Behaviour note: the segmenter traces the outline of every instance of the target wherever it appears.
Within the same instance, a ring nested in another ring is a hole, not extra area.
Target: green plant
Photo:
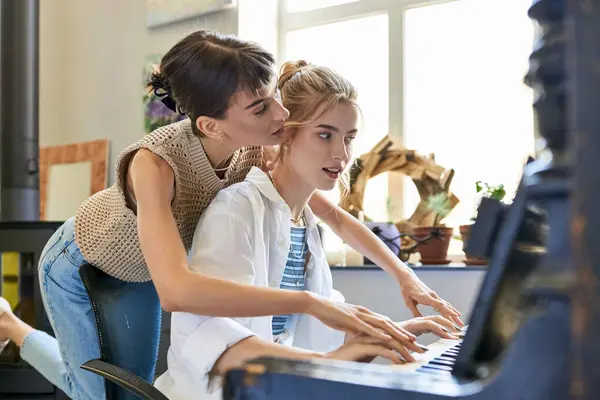
[[[476,197],[473,214],[471,218],[471,222],[475,222],[477,215],[477,210],[482,198],[488,198],[495,199],[499,201],[502,201],[506,195],[506,191],[503,184],[501,184],[494,186],[482,181],[476,181],[475,184],[477,197]]]
[[[481,198],[485,197],[495,199],[499,201],[502,201],[506,194],[506,191],[503,184],[495,185],[497,186],[492,186],[482,181],[476,181],[476,191],[477,195]]]
[[[435,215],[434,219],[433,226],[443,226],[442,221],[449,215],[452,210],[452,205],[449,197],[446,192],[442,192],[432,195],[427,198],[427,205],[430,211],[432,211]]]

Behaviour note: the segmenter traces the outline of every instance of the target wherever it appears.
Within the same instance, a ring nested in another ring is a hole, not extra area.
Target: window
[[[350,3],[358,1],[359,0],[284,0],[286,7],[286,11],[291,13],[296,12],[309,11],[338,5]]]
[[[474,212],[475,182],[481,180],[493,184],[505,184],[508,199],[516,190],[527,156],[534,153],[533,100],[532,91],[522,83],[532,48],[533,26],[526,13],[531,1],[495,1],[463,0],[410,9],[405,13],[404,84],[405,103],[403,140],[406,146],[422,153],[434,153],[438,164],[456,170],[451,188],[460,201],[446,221],[450,227],[468,223]],[[418,201],[418,195],[412,185],[405,185],[403,207],[405,216],[410,215]],[[450,252],[460,252],[459,243],[455,243]]]
[[[286,0],[287,9],[280,16],[279,61],[301,59],[335,68],[357,86],[364,117],[364,128],[355,145],[355,156],[368,152],[386,133],[401,139],[405,147],[425,154],[434,153],[438,165],[456,170],[451,188],[460,201],[446,221],[450,227],[468,223],[474,212],[475,182],[480,180],[493,184],[505,184],[509,200],[517,187],[527,156],[534,153],[533,93],[522,82],[528,66],[528,59],[533,46],[533,22],[526,16],[532,0],[467,0],[439,2],[428,0]],[[384,221],[388,219],[388,192],[392,198],[393,218],[410,217],[418,202],[418,193],[407,177],[401,185],[398,180],[381,176],[371,180],[366,191],[364,205],[366,213],[374,220]],[[451,255],[462,254],[462,243],[454,241],[450,250]],[[332,193],[330,198],[336,201],[340,193]]]
[[[357,157],[368,151],[388,133],[388,94],[389,90],[388,71],[388,18],[386,14],[382,14],[291,31],[285,35],[284,60],[296,60],[303,59],[311,63],[328,66],[336,70],[356,86],[359,94],[359,102],[364,119],[361,131],[357,137],[354,146],[354,156]],[[383,174],[370,181],[365,197],[365,212],[372,218],[378,220],[387,219],[386,205],[387,193],[387,174]],[[341,194],[336,190],[325,194],[337,203]]]

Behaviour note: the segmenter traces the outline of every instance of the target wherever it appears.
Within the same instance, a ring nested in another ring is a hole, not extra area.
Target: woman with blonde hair
[[[195,231],[189,265],[191,270],[200,274],[258,287],[310,292],[333,301],[343,302],[343,296],[333,289],[332,276],[321,245],[315,217],[308,202],[317,190],[332,190],[344,176],[351,159],[353,141],[358,132],[359,111],[356,91],[350,82],[329,68],[299,62],[284,64],[278,84],[283,106],[291,112],[284,125],[282,141],[268,171],[252,168],[245,180],[220,191],[202,216]],[[451,332],[457,330],[452,322],[440,316],[414,319],[394,324],[400,328],[406,340],[402,344],[397,341],[345,333],[331,328],[311,316],[292,313],[248,318],[219,318],[187,312],[174,312],[171,321],[171,343],[168,353],[168,370],[156,380],[156,386],[170,399],[197,399],[220,398],[221,377],[229,370],[253,358],[267,356],[303,359],[320,358],[366,362],[380,355],[397,363],[414,360],[410,352],[422,353],[425,349],[415,342],[416,334],[432,332],[444,338],[457,339]]]

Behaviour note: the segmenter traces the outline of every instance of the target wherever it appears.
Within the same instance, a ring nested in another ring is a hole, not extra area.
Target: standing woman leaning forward
[[[202,30],[185,37],[165,54],[150,84],[157,94],[164,95],[164,103],[185,114],[187,119],[155,130],[123,151],[117,161],[116,184],[86,200],[73,217],[57,230],[42,252],[39,267],[40,285],[46,311],[57,339],[27,325],[12,314],[5,300],[0,297],[0,343],[10,338],[20,347],[21,356],[72,399],[104,399],[103,378],[80,369],[81,363],[99,357],[99,346],[91,305],[78,273],[79,266],[89,263],[118,279],[129,282],[154,281],[163,309],[219,317],[250,317],[287,314],[310,314],[332,328],[352,334],[360,333],[380,337],[386,334],[405,344],[414,339],[412,335],[386,318],[365,308],[323,298],[311,293],[250,286],[195,273],[188,268],[187,255],[200,216],[219,190],[244,179],[251,166],[262,166],[263,146],[277,145],[282,138],[283,124],[289,114],[281,104],[276,85],[275,58],[260,46],[237,38]],[[431,306],[460,325],[460,313],[419,280],[367,227],[317,193],[308,202],[314,213],[348,244],[383,268],[400,283],[405,302],[414,315],[418,317],[417,303]]]

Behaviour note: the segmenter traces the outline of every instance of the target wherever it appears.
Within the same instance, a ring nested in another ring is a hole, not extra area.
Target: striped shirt
[[[290,248],[282,280],[280,284],[280,289],[296,290],[300,291],[305,289],[305,262],[308,249],[305,238],[306,231],[305,227],[297,227],[291,226],[291,235]],[[286,325],[291,315],[286,313],[285,315],[274,316],[272,322],[272,330],[274,337],[285,332]]]

